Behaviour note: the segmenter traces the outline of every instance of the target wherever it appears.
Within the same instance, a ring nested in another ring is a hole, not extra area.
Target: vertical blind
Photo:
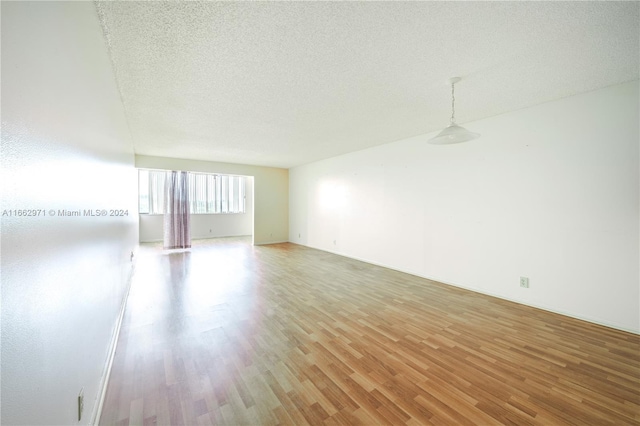
[[[245,177],[226,175],[188,172],[189,205],[191,214],[245,213]],[[172,172],[148,170],[139,170],[139,214],[164,214],[164,192],[165,175]]]

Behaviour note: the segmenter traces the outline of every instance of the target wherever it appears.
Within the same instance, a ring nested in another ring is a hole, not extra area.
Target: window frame
[[[189,181],[189,206],[191,215],[246,214],[246,176],[217,173],[193,172],[187,172]],[[164,182],[159,177],[160,173],[164,175],[171,170],[148,169],[138,168],[138,213],[144,216],[163,215],[164,201]],[[162,187],[161,194],[157,195],[159,187]],[[143,198],[146,194],[146,202],[143,204]],[[234,187],[238,187],[234,192],[230,192]],[[146,179],[142,176],[146,172]],[[146,188],[142,187],[146,181]],[[155,174],[155,179],[151,177]]]

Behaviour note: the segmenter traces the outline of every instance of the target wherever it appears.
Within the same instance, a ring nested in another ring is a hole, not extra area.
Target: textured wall
[[[136,175],[133,154],[126,123],[94,6],[89,2],[2,2],[2,215],[1,243],[2,295],[1,424],[77,424],[77,393],[84,387],[85,407],[82,424],[88,424],[95,409],[111,342],[131,269],[129,254],[137,245]],[[128,209],[128,217],[84,217],[84,209]],[[42,209],[35,217],[16,217],[13,209]],[[59,210],[78,211],[82,216],[60,216]]]
[[[290,169],[290,240],[494,295],[624,329],[640,332],[639,245],[639,92],[638,80],[464,125],[470,130],[481,133],[481,138],[461,145],[429,146],[425,135]],[[519,288],[519,276],[530,277],[530,289]]]

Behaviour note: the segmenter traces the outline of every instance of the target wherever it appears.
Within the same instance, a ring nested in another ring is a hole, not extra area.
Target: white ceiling
[[[444,83],[451,75],[464,77],[456,87],[456,118],[460,124],[615,84],[639,78],[640,46],[640,2],[192,2],[100,1],[96,2],[134,142],[137,154],[261,165],[286,168],[437,130],[447,125],[450,112],[450,90]]]

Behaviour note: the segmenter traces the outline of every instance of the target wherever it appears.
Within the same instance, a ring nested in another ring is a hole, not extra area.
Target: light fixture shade
[[[468,130],[454,123],[452,123],[437,135],[433,138],[428,141],[428,143],[433,144],[440,145],[453,144],[465,142],[474,139],[478,138],[480,134],[468,131]]]

